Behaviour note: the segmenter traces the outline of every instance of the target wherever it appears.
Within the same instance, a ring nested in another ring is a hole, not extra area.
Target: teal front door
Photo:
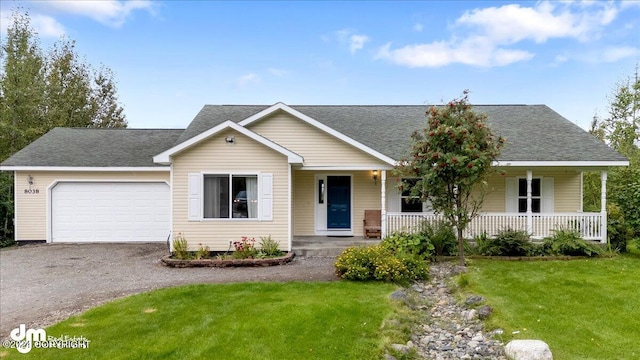
[[[327,230],[342,230],[351,228],[351,176],[327,176]]]

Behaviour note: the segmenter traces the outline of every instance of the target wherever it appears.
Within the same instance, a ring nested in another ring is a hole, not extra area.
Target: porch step
[[[311,237],[295,238],[292,244],[292,249],[297,257],[338,257],[346,248],[353,246],[371,245],[379,243],[380,239],[368,239],[361,237],[336,237],[312,236]]]

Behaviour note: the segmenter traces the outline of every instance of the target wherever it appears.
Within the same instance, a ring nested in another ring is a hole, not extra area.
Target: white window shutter
[[[427,201],[423,202],[423,212],[428,213],[433,213],[434,211],[431,203],[428,199]]]
[[[188,220],[192,221],[196,221],[201,220],[202,216],[202,175],[199,173],[188,173]]]
[[[518,213],[518,196],[517,192],[518,190],[517,183],[517,179],[513,177],[507,177],[505,180],[505,212],[510,213]]]
[[[550,177],[544,177],[541,181],[541,194],[542,198],[541,205],[541,213],[554,213],[554,178]]]
[[[260,214],[261,212],[260,220],[267,221],[273,220],[273,174],[269,173],[264,173],[260,175]]]

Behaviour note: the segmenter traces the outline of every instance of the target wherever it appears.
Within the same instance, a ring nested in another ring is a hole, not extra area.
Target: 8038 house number
[[[24,194],[39,194],[39,189],[24,189]]]

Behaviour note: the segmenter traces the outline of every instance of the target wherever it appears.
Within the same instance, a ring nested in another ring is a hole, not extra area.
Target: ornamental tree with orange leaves
[[[412,148],[409,157],[400,161],[394,170],[394,175],[402,178],[398,185],[400,191],[407,191],[415,201],[430,202],[435,212],[442,215],[450,225],[457,229],[458,251],[461,266],[465,265],[463,232],[472,219],[476,216],[482,205],[486,191],[488,176],[496,170],[490,166],[496,160],[505,141],[504,138],[494,135],[487,124],[487,116],[474,111],[468,100],[468,91],[464,90],[462,97],[440,106],[432,106],[426,112],[426,127],[413,133],[411,137]]]

